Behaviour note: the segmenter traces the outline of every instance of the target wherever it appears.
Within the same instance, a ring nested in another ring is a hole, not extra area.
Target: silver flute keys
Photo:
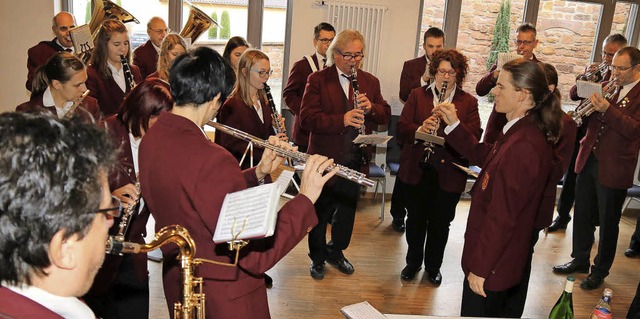
[[[213,127],[218,131],[254,144],[255,146],[274,151],[277,155],[293,159],[300,162],[305,163],[310,155],[302,152],[287,150],[271,144],[266,141],[242,131],[217,122],[210,121],[206,124]],[[364,186],[372,187],[376,184],[373,180],[366,178],[366,175],[358,171],[350,169],[342,165],[334,164],[326,170],[338,169],[336,175]]]

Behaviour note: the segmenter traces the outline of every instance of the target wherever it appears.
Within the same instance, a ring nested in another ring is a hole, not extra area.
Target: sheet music
[[[590,98],[593,93],[596,93],[603,97],[603,91],[602,87],[600,83],[590,82],[581,80],[577,80],[576,83],[577,89],[577,93],[580,98]]]
[[[92,50],[94,46],[91,34],[88,23],[80,26],[73,28],[69,30],[72,41],[74,48],[75,54],[78,54]]]
[[[386,319],[387,317],[380,312],[371,305],[366,301],[346,306],[341,309],[341,312],[349,319]]]
[[[359,134],[353,141],[354,144],[367,144],[372,145],[381,144],[385,144],[394,136],[381,135],[369,134],[365,135]]]
[[[500,52],[498,53],[497,64],[497,70],[501,70],[503,65],[508,62],[516,59],[523,58],[523,56],[516,53]]]
[[[214,243],[223,243],[233,240],[236,234],[238,239],[245,239],[269,237],[274,233],[277,216],[278,192],[279,186],[274,183],[270,183],[227,194],[222,205],[216,229],[213,238]]]
[[[290,183],[295,173],[295,169],[293,167],[282,165],[280,165],[275,171],[270,174],[274,181],[273,183],[278,185],[279,189],[279,195],[283,195]]]
[[[427,133],[420,131],[417,130],[414,135],[414,139],[418,140],[435,144],[442,146],[444,146],[445,142],[445,141],[444,137],[439,136]]]

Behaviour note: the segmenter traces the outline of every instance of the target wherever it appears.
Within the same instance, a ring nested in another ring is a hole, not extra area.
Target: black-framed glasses
[[[534,41],[522,40],[514,40],[514,42],[517,46],[522,45],[526,45],[526,46],[530,45],[535,42]]]
[[[328,44],[332,42],[334,38],[316,38],[316,40],[324,44]]]
[[[637,64],[636,65],[632,65],[627,67],[618,66],[610,65],[608,66],[609,70],[613,71],[615,70],[619,72],[623,72],[628,70],[636,66]]]
[[[124,209],[120,200],[120,199],[114,196],[112,196],[111,207],[103,209],[96,210],[94,213],[103,213],[107,215],[107,217],[120,217]]]
[[[457,73],[456,70],[452,69],[450,70],[440,69],[441,68],[437,69],[438,74],[443,76],[448,74],[451,78],[452,77],[456,76]]]
[[[339,55],[341,55],[344,60],[349,61],[354,60],[358,61],[364,58],[364,54],[362,52],[351,54],[352,53],[346,54],[339,50],[336,50]]]
[[[267,78],[273,74],[273,70],[269,70],[267,71],[261,70],[251,69],[251,71],[258,73],[259,77],[262,78]]]

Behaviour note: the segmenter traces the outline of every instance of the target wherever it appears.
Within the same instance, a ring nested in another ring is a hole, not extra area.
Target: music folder
[[[89,24],[85,24],[80,26],[72,28],[69,31],[72,41],[74,49],[76,55],[90,51],[94,48],[94,44],[92,39],[92,35],[89,28]]]
[[[346,306],[341,309],[342,314],[348,319],[386,319],[387,317],[380,312],[370,304],[366,301]]]
[[[365,144],[374,145],[381,144],[385,144],[394,136],[382,135],[369,134],[365,135],[359,134],[353,141],[354,144]]]
[[[576,81],[577,95],[581,98],[586,99],[586,98],[590,98],[592,94],[596,94],[600,96],[603,96],[603,89],[601,84],[600,83],[590,82],[581,80],[577,80],[579,81]]]
[[[442,146],[444,146],[445,142],[445,141],[444,137],[442,137],[420,131],[416,131],[415,134],[414,138],[417,140]]]
[[[238,240],[244,240],[269,237],[273,235],[275,230],[277,218],[277,209],[280,193],[280,186],[275,183],[270,183],[227,194],[224,199],[213,238],[214,243],[218,244]]]

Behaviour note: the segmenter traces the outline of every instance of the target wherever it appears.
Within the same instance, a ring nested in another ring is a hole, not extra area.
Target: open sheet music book
[[[241,240],[269,237],[274,234],[277,218],[277,207],[280,194],[279,189],[279,185],[275,183],[270,183],[227,194],[223,202],[213,240],[217,244],[231,241],[236,239]]]
[[[366,301],[346,306],[341,309],[342,314],[349,319],[386,319],[387,317],[381,313]]]
[[[601,84],[600,83],[590,82],[581,80],[577,80],[579,81],[576,81],[577,95],[581,98],[586,99],[586,98],[590,98],[592,94],[596,93],[600,96],[603,96],[603,89]]]
[[[89,28],[89,24],[85,24],[74,28],[69,29],[70,36],[74,47],[75,54],[77,55],[85,52],[90,51],[94,48],[94,44],[92,39],[92,35]]]
[[[496,65],[497,63],[497,69],[500,70],[504,64],[512,60],[523,58],[523,56],[516,53],[500,52],[499,51]]]
[[[354,144],[367,144],[372,145],[381,144],[385,144],[394,136],[368,134],[366,135],[359,134],[353,141]]]

